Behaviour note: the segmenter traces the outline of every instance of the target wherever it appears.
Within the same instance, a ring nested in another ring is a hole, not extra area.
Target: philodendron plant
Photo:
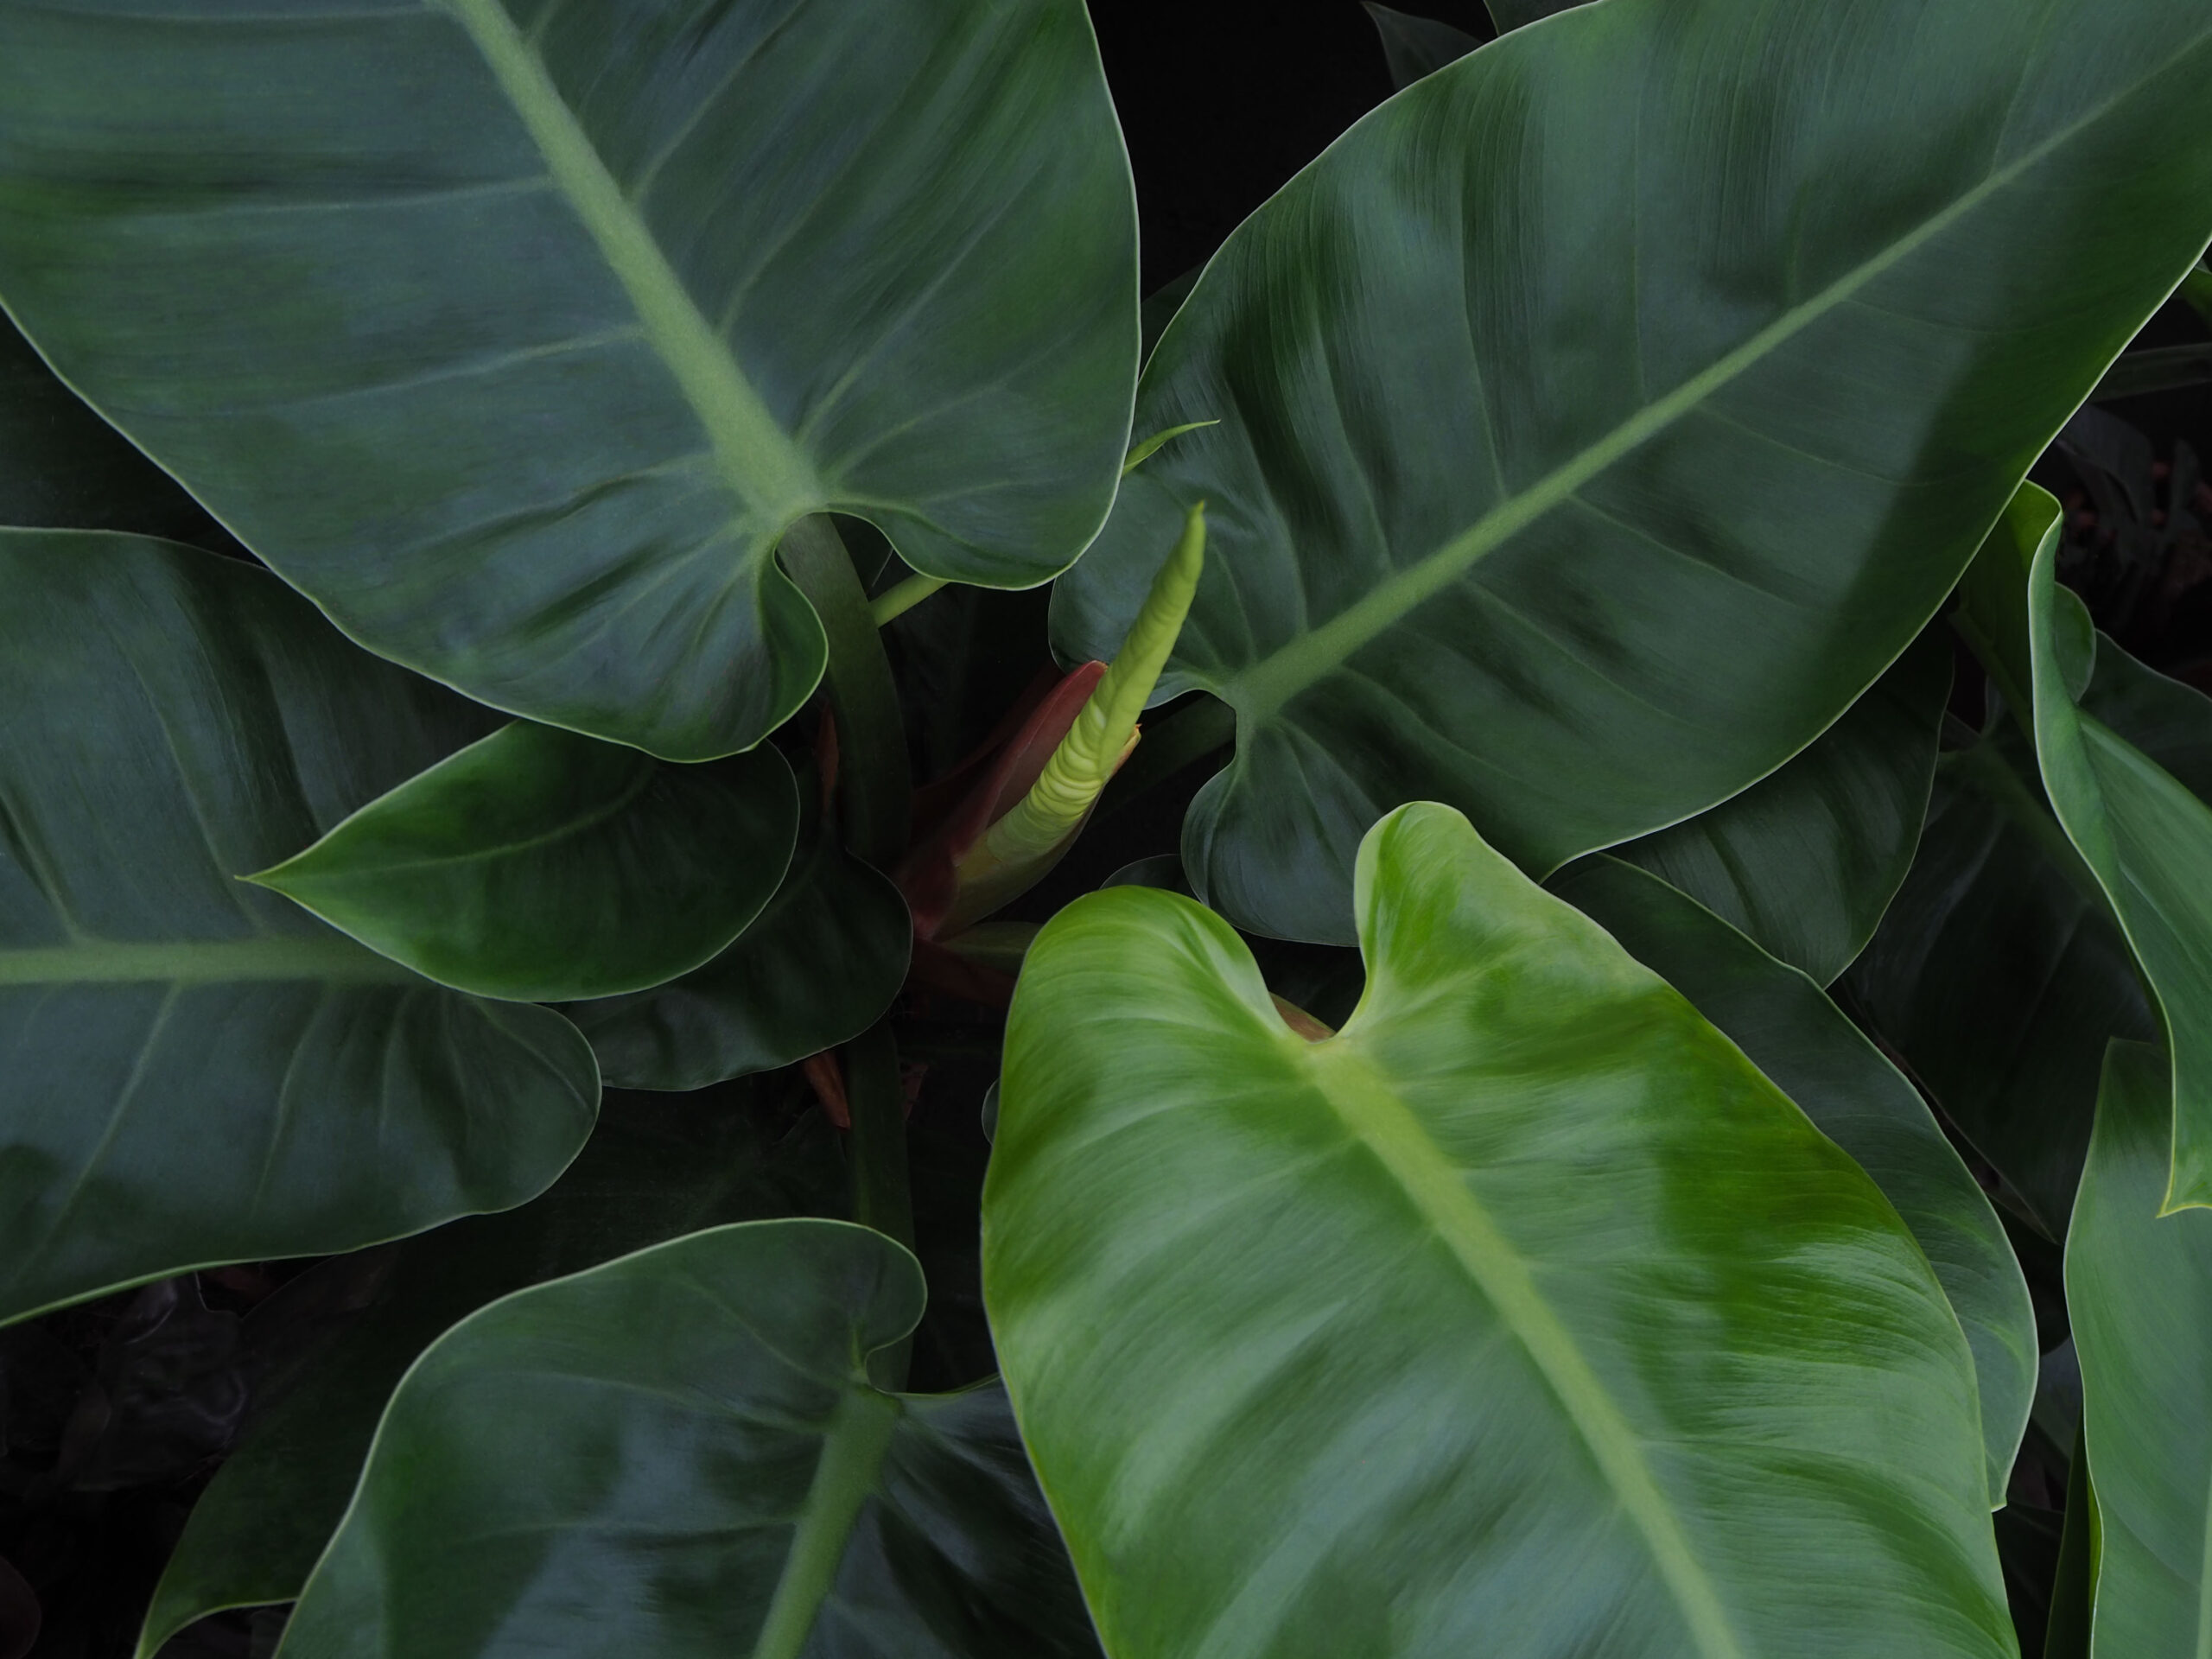
[[[1082,0],[0,0],[0,1318],[212,1294],[272,1338],[143,1617],[140,1658],[219,1610],[291,1604],[283,1659],[1101,1656],[1114,1659],[1878,1659],[2212,1652],[2212,701],[2126,654],[2057,576],[2063,512],[2026,474],[2212,239],[2212,11],[2200,0],[1497,0],[1495,42],[1380,12],[1399,91],[1294,177],[1166,299],[1141,307],[1131,173]],[[86,1419],[15,1516],[114,1472]]]

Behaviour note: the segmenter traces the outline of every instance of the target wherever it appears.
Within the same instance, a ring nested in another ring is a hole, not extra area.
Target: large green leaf
[[[1862,951],[1910,869],[1929,802],[1941,722],[1952,680],[1948,635],[1931,631],[1923,637],[1819,739],[1780,769],[1726,802],[1682,823],[1623,845],[1614,851],[1691,896],[1773,954],[1827,986]]]
[[[685,1090],[788,1065],[861,1034],[885,1012],[905,979],[912,944],[911,921],[904,898],[886,876],[847,855],[826,825],[810,838],[767,907],[738,939],[707,964],[666,985],[634,995],[578,1003],[563,1010],[587,1036],[608,1083],[629,1089]]]
[[[2097,1535],[2092,1650],[2102,1659],[2134,1656],[2201,1656],[2212,1649],[2212,1414],[2205,1408],[2206,1378],[2212,1374],[2212,1216],[2159,1213],[2167,1190],[2171,1086],[2163,1054],[2154,1046],[2119,1041],[2107,1054],[2093,1141],[2067,1242],[2065,1282],[2083,1380],[2083,1433],[2094,1463]]]
[[[1716,1030],[1585,917],[1531,884],[1446,807],[1407,806],[1370,832],[1357,868],[1367,993],[1339,1035],[1309,1045],[1287,1029],[1229,925],[1177,895],[1128,886],[1082,898],[1047,925],[1029,954],[1012,1009],[984,1218],[984,1294],[1022,1431],[1111,1655],[1527,1656],[1610,1652],[1743,1659],[1775,1656],[2008,1655],[2013,1651],[1991,1530],[1972,1357],[1929,1265],[1877,1187]]]
[[[621,995],[671,981],[721,953],[759,914],[782,881],[797,833],[799,803],[789,766],[772,747],[703,766],[667,766],[637,750],[531,722],[515,722],[459,752],[358,810],[310,847],[254,877],[388,957],[437,982],[485,995],[539,1002]]]
[[[2032,753],[2020,734],[2001,726],[1968,749],[1942,757],[1916,862],[1872,942],[1843,982],[1864,1018],[2012,1189],[2012,1199],[2050,1239],[2063,1238],[2088,1138],[2102,1053],[2110,1037],[2154,1038],[2158,1027],[2133,975],[2126,942],[2107,912],[2094,881],[2043,803]]]
[[[587,1138],[597,1102],[597,1073],[582,1036],[550,1010],[471,999],[425,982],[236,875],[266,866],[486,728],[486,712],[350,646],[299,596],[248,564],[151,540],[95,532],[3,531],[0,542],[0,1318],[197,1265],[346,1250],[468,1213],[515,1205],[549,1185]]]
[[[654,1656],[654,1659],[995,1659],[1096,1653],[1090,1627],[997,1384],[938,1397],[888,1395],[868,1383],[865,1357],[909,1332],[923,1309],[923,1278],[912,1257],[879,1233],[836,1221],[758,1222],[696,1234],[496,1302],[438,1340],[410,1372],[385,1414],[353,1507],[308,1586],[280,1649],[283,1658],[495,1659],[544,1653]]]
[[[1136,429],[1208,418],[1128,480],[1100,541],[1055,594],[1057,643],[1069,659],[1110,655],[1191,502],[1208,502],[1209,568],[1160,696],[1204,688],[1236,710],[1236,760],[1192,804],[1185,859],[1198,892],[1242,925],[1291,937],[1349,941],[1352,858],[1362,830],[1407,798],[1448,801],[1530,872],[1679,821],[1739,791],[1801,751],[1878,677],[1937,608],[2026,468],[2212,234],[2212,12],[2171,0],[2054,0],[2035,6],[1725,0],[1606,0],[1515,31],[1390,99],[1246,221],[1217,255],[1147,365]]]
[[[1991,1204],[1916,1091],[1815,984],[1690,899],[1637,868],[1599,855],[1555,875],[1550,887],[1600,925],[1636,958],[1669,981],[1866,1171],[1895,1207],[1929,1259],[1963,1328],[1975,1363],[1992,1509],[2001,1506],[2036,1391],[2038,1366],[2037,1326],[2025,1279]]]
[[[143,1659],[189,1622],[218,1610],[295,1600],[343,1515],[365,1462],[377,1423],[405,1370],[429,1344],[461,1319],[502,1295],[702,1228],[743,1220],[833,1210],[843,1198],[843,1165],[821,1119],[779,1144],[763,1117],[728,1100],[614,1094],[608,1096],[590,1142],[551,1190],[512,1212],[463,1219],[405,1243],[372,1279],[372,1295],[357,1320],[271,1402],[255,1397],[251,1427],[199,1498],[157,1586],[139,1646]],[[310,1271],[327,1278],[360,1273],[359,1258],[342,1258]]]
[[[2056,556],[2063,528],[2063,511],[2050,494],[2030,484],[1992,536],[1975,576],[1986,590],[2002,576],[2024,607],[2029,664],[2024,671],[2012,654],[2011,677],[2031,677],[2036,748],[2050,805],[2106,898],[2158,1002],[2173,1063],[2172,1163],[2166,1208],[2212,1205],[2212,807],[2096,715],[2095,682],[2107,677],[2100,665],[2119,648],[2094,634],[2080,599],[2056,583]],[[2143,701],[2139,670],[2110,677],[2122,683],[2122,706],[2133,710]]]
[[[800,516],[831,506],[879,523],[914,569],[964,582],[1023,587],[1051,576],[1082,550],[1108,507],[1125,445],[1137,341],[1134,199],[1117,127],[1080,0],[878,0],[863,7],[762,0],[645,0],[620,8],[537,0],[292,0],[258,8],[158,0],[121,12],[105,0],[5,0],[0,35],[0,298],[65,378],[361,641],[504,709],[690,760],[748,747],[809,695],[824,664],[822,626],[772,557],[779,536]]]

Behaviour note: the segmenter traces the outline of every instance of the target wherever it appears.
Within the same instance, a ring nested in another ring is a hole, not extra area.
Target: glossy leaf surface
[[[681,978],[643,993],[570,1005],[564,1011],[589,1039],[606,1078],[617,1087],[686,1090],[792,1063],[857,1036],[883,1014],[904,982],[912,939],[906,905],[889,879],[842,851],[832,835],[811,836],[766,909],[737,940],[710,962]]]
[[[1732,799],[1685,823],[1616,848],[1613,852],[1685,893],[1773,954],[1827,986],[1862,951],[1911,866],[1930,797],[1939,728],[1951,683],[1950,645],[1944,633],[1927,632],[1821,737],[1780,769]]]
[[[11,1316],[194,1266],[346,1250],[469,1213],[518,1205],[550,1184],[587,1138],[597,1103],[597,1074],[583,1039],[553,1012],[467,998],[423,981],[236,876],[264,866],[485,729],[486,712],[354,648],[276,578],[240,563],[144,538],[89,532],[0,531],[0,1316]]]
[[[2010,1655],[1969,1351],[1925,1258],[1869,1179],[1692,1007],[1575,910],[1536,888],[1448,809],[1417,804],[1389,817],[1366,838],[1358,880],[1368,991],[1338,1036],[1310,1045],[1285,1027],[1247,950],[1224,921],[1176,895],[1128,886],[1081,898],[1048,925],[1030,953],[1011,1012],[998,1132],[984,1198],[985,1299],[1022,1430],[1113,1659],[1187,1654],[1563,1656],[1605,1650],[1680,1656]]]
[[[347,1507],[380,1416],[409,1364],[445,1330],[498,1297],[709,1226],[798,1213],[832,1213],[843,1200],[844,1169],[825,1124],[776,1142],[766,1122],[724,1099],[678,1101],[619,1093],[609,1096],[589,1143],[551,1190],[512,1212],[461,1220],[397,1246],[357,1321],[271,1403],[256,1399],[253,1424],[197,1500],[155,1595],[140,1646],[144,1659],[191,1621],[220,1609],[295,1601]],[[311,1271],[321,1275],[358,1273],[357,1258],[341,1258]]]
[[[2212,1564],[2205,1551],[2212,1524],[2212,1418],[2205,1410],[2206,1378],[2212,1374],[2212,1217],[2192,1211],[2161,1217],[2168,1173],[2171,1086],[2163,1054],[2151,1045],[2120,1042],[2110,1048],[2096,1109],[2095,1131],[2067,1242],[2065,1281],[2082,1376],[2084,1430],[2095,1474],[2098,1542],[2089,1651],[2100,1656],[2201,1655],[2212,1642]]]
[[[1086,16],[1078,0],[890,0],[858,8],[759,0],[566,7],[553,0],[298,0],[257,10],[158,0],[123,18],[107,3],[10,0],[0,20],[0,297],[63,375],[359,640],[505,709],[692,761],[748,747],[798,707],[823,672],[823,631],[772,553],[800,516],[830,506],[878,522],[915,569],[965,582],[1020,587],[1047,578],[1081,551],[1108,506],[1125,447],[1137,340],[1133,192]]]
[[[1549,885],[1686,997],[1871,1176],[1896,1208],[1934,1268],[1974,1355],[1992,1509],[2001,1505],[2036,1390],[2038,1360],[2036,1322],[2024,1278],[1992,1205],[1914,1088],[1806,976],[1771,957],[1709,911],[1642,869],[1599,855],[1563,870]]]
[[[912,1256],[878,1233],[841,1222],[760,1222],[696,1234],[496,1302],[438,1340],[410,1373],[385,1414],[353,1505],[292,1618],[282,1659],[388,1655],[480,1659],[548,1653],[768,1659],[969,1659],[1096,1653],[1088,1623],[996,1385],[939,1396],[887,1395],[867,1382],[866,1355],[906,1335],[922,1312],[922,1276]]]
[[[2008,721],[1967,750],[1942,756],[1916,861],[1872,940],[1842,983],[1866,1020],[2014,1191],[2014,1198],[2048,1238],[2063,1238],[2088,1140],[2102,1053],[2109,1038],[2154,1039],[2158,1027],[2136,981],[2125,940],[2108,916],[2094,883],[2044,803],[2031,747]]]
[[[1214,258],[1146,366],[1137,429],[1211,417],[1128,480],[1102,538],[1055,593],[1055,642],[1067,661],[1111,653],[1185,509],[1204,498],[1213,531],[1206,577],[1161,693],[1210,690],[1237,711],[1236,760],[1193,802],[1183,846],[1197,890],[1241,925],[1285,937],[1349,942],[1352,859],[1362,830],[1407,798],[1446,800],[1532,873],[1682,819],[1736,793],[1800,752],[1875,680],[1938,607],[2028,466],[2212,234],[2212,16],[2165,0],[2057,0],[2041,7],[1931,6],[1916,0],[1804,8],[1758,0],[1643,0],[1580,7],[1501,39],[1399,94],[1360,122],[1242,226]]]
[[[2085,706],[2075,691],[2085,635],[2098,662],[2118,647],[2091,634],[2081,601],[2056,582],[2056,555],[2063,519],[2056,500],[2028,485],[2020,505],[1993,535],[1988,556],[2024,575],[2037,753],[2051,806],[2099,885],[2158,1001],[2173,1065],[2172,1171],[2166,1206],[2212,1205],[2212,807],[2093,713],[2094,689]]]
[[[667,766],[636,750],[530,722],[515,722],[449,757],[349,817],[315,844],[255,878],[385,955],[445,985],[512,1001],[549,1001],[632,993],[674,979],[717,956],[760,912],[782,880],[798,830],[798,798],[788,764],[771,747],[704,766]]]

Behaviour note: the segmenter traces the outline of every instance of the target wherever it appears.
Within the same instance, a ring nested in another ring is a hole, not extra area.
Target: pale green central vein
[[[1622,1509],[1643,1538],[1703,1659],[1744,1659],[1726,1609],[1654,1479],[1635,1432],[1535,1283],[1518,1252],[1499,1231],[1420,1122],[1361,1053],[1356,1038],[1341,1037],[1298,1049],[1317,1070],[1324,1094],[1351,1133],[1376,1156],[1531,1357],[1592,1457]]]
[[[861,1508],[875,1487],[881,1465],[904,1408],[893,1398],[869,1389],[856,1387],[849,1389],[835,1411],[785,1566],[753,1651],[752,1659],[797,1659],[806,1645],[821,1606],[830,1591]]]
[[[2201,1549],[2195,1659],[2212,1659],[2212,1490],[2208,1490],[2206,1496],[2207,1527]]]
[[[2024,175],[2133,93],[2171,62],[1999,168],[1935,215],[1822,289],[1785,311],[1770,325],[1658,400],[1645,407],[1517,495],[1510,496],[1441,547],[1382,582],[1328,621],[1224,682],[1217,692],[1250,721],[1265,719],[1423,602],[1454,583],[1483,558],[1567,502],[1583,486],[1677,422]],[[2206,37],[2197,36],[2187,50],[2197,50]]]
[[[326,937],[268,937],[216,942],[117,943],[90,941],[24,949],[0,949],[0,987],[137,982],[185,986],[238,982],[308,982],[350,983],[423,983],[417,976],[351,940],[335,934]]]
[[[407,856],[363,856],[352,851],[365,820],[373,836],[376,819],[387,810],[404,812],[418,784],[435,805],[438,792],[432,774],[468,753],[466,750],[366,808],[306,849],[271,868],[238,879],[287,893],[365,881],[372,884],[385,877],[428,870],[491,864],[518,858],[542,849],[579,839],[623,815],[657,780],[659,767],[648,757],[641,755],[618,793],[532,835],[468,847],[457,851]]]
[[[554,183],[571,203],[632,302],[648,339],[707,429],[726,480],[753,513],[776,529],[825,504],[823,488],[810,463],[775,419],[722,340],[698,308],[499,0],[442,0],[472,38],[543,156]]]

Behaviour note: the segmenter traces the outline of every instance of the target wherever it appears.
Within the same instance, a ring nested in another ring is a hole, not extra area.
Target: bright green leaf
[[[773,895],[790,861],[798,820],[798,798],[788,764],[771,747],[705,766],[669,766],[637,750],[530,722],[516,722],[457,753],[349,817],[315,844],[255,877],[381,953],[437,982],[480,995],[533,1002],[597,997],[644,990],[698,968],[731,944]]]
[[[2002,1504],[2038,1380],[2037,1330],[2025,1280],[1991,1204],[1918,1094],[1815,983],[1688,898],[1640,868],[1601,855],[1580,861],[1554,877],[1548,887],[1599,923],[1637,959],[1668,980],[1871,1176],[1896,1208],[1935,1269],[1974,1353],[1993,1509]]]
[[[923,1310],[923,1279],[912,1257],[880,1234],[841,1222],[758,1222],[696,1234],[497,1301],[439,1339],[411,1370],[385,1414],[352,1510],[308,1586],[284,1639],[282,1659],[499,1659],[551,1652],[653,1655],[653,1659],[881,1656],[881,1659],[1033,1659],[1096,1652],[1089,1626],[997,1385],[940,1396],[888,1395],[868,1383],[865,1357],[906,1335]]]
[[[2063,518],[2056,500],[2031,484],[2021,490],[2027,511],[2015,512],[1993,534],[1984,560],[2022,575],[2033,677],[2033,721],[2037,754],[2051,807],[2101,887],[2158,1003],[2173,1061],[2172,1167],[2166,1208],[2212,1205],[2212,808],[2095,715],[2094,676],[2084,701],[2077,702],[2071,662],[2084,653],[2068,618],[2082,614],[2081,601],[2056,582],[2055,560]],[[2098,639],[2093,649],[2099,664],[2118,647]]]
[[[762,1118],[728,1102],[616,1094],[608,1096],[589,1143],[551,1190],[512,1212],[461,1220],[403,1243],[385,1262],[367,1264],[370,1299],[355,1322],[270,1402],[256,1395],[251,1427],[198,1498],[156,1591],[140,1645],[142,1659],[190,1622],[218,1610],[295,1601],[347,1507],[383,1410],[408,1366],[438,1335],[497,1297],[705,1227],[804,1211],[828,1212],[842,1202],[845,1172],[826,1126],[775,1141]],[[324,1294],[317,1280],[335,1281],[341,1295],[365,1276],[359,1256],[327,1262],[279,1294]]]
[[[2110,1037],[2155,1038],[2158,1026],[2139,988],[2124,939],[2110,918],[2094,882],[2043,802],[2031,751],[2007,722],[1967,750],[1942,757],[1916,862],[1870,944],[1842,984],[1866,1020],[2012,1189],[2012,1198],[2048,1238],[2063,1238],[2088,1136],[2103,1050]]]
[[[524,1200],[551,1183],[588,1136],[597,1102],[597,1073],[582,1036],[550,1010],[474,1000],[427,982],[236,875],[269,864],[486,728],[487,713],[347,645],[303,599],[246,563],[152,540],[103,533],[0,531],[0,1318],[200,1265],[343,1251]]]
[[[969,844],[953,848],[951,891],[944,899],[901,871],[915,902],[918,930],[928,939],[950,938],[1018,898],[1049,873],[1077,839],[1107,786],[1139,741],[1139,722],[1187,615],[1204,564],[1205,531],[1203,503],[1192,507],[1122,644],[1068,721],[1027,791],[986,824],[971,825]],[[1014,753],[1034,735],[1050,741],[1051,734],[1032,722],[1007,753]],[[1082,683],[1078,669],[1039,710],[1039,720],[1060,696]]]
[[[1942,719],[1951,682],[1950,642],[1941,633],[1923,636],[1819,739],[1774,773],[1730,800],[1685,823],[1612,849],[1694,899],[1770,952],[1827,986],[1862,951],[1912,864],[1930,795]]]
[[[1309,1045],[1284,1026],[1247,950],[1225,923],[1185,899],[1129,886],[1084,897],[1046,926],[1014,995],[984,1211],[984,1293],[1022,1432],[1113,1657],[1481,1654],[1497,1659],[1605,1650],[1736,1659],[1802,1655],[1810,1631],[1828,1656],[2011,1655],[1969,1351],[1928,1262],[1877,1187],[1719,1033],[1584,916],[1534,887],[1450,809],[1416,804],[1386,817],[1362,846],[1357,887],[1368,990],[1340,1035]]]
[[[1196,888],[1239,924],[1283,937],[1349,942],[1352,857],[1362,830],[1408,798],[1446,800],[1532,873],[1676,822],[1735,794],[1804,748],[1869,686],[1936,612],[2025,470],[2212,234],[2212,11],[2169,0],[2056,0],[2033,6],[1607,0],[1511,33],[1395,96],[1355,126],[1239,227],[1209,265],[1147,365],[1135,429],[1217,416],[1127,480],[1100,541],[1057,588],[1054,637],[1064,659],[1110,655],[1185,508],[1204,498],[1214,531],[1207,574],[1161,696],[1206,689],[1237,711],[1236,759],[1193,802],[1183,847]]]
[[[709,963],[673,982],[635,995],[571,1005],[563,1011],[588,1037],[608,1083],[626,1089],[686,1090],[791,1064],[859,1035],[883,1014],[904,981],[912,941],[906,901],[887,878],[843,853],[830,833],[812,836],[766,908],[735,942]]]
[[[0,296],[63,375],[358,639],[505,709],[693,761],[748,747],[799,707],[823,673],[823,628],[772,557],[778,537],[799,517],[830,506],[879,523],[917,571],[999,587],[1035,584],[1073,560],[1107,511],[1126,445],[1137,342],[1134,198],[1120,135],[1080,0],[875,0],[862,7],[697,0],[620,8],[523,0],[293,0],[272,9],[149,0],[124,20],[101,0],[5,0],[0,35]]]
[[[2015,494],[1986,545],[1986,556],[1977,556],[1962,576],[1951,622],[1983,666],[1989,684],[2012,709],[2024,712],[2031,709],[2033,673],[2025,583],[2034,551],[2057,512],[2056,503],[2038,486],[2024,486]],[[2068,694],[2078,698],[2087,687],[2095,663],[2094,626],[2084,605],[2069,591],[2057,596],[2054,620],[2064,641],[2058,656],[2064,664]]]
[[[1126,477],[1173,439],[1188,432],[1218,423],[1217,420],[1186,423],[1155,434],[1132,444],[1122,467],[1122,475]]]
[[[2203,1408],[2206,1376],[2212,1376],[2212,1217],[2194,1209],[2160,1217],[2167,1187],[2172,1087],[2163,1055],[2152,1046],[2120,1042],[2110,1048],[2096,1109],[2095,1131],[2066,1245],[2065,1289],[2082,1373],[2085,1440],[2094,1462],[2096,1520],[2093,1650],[2098,1656],[2200,1656],[2212,1649],[2212,1565],[2205,1552],[2212,1526],[2212,1417]]]

